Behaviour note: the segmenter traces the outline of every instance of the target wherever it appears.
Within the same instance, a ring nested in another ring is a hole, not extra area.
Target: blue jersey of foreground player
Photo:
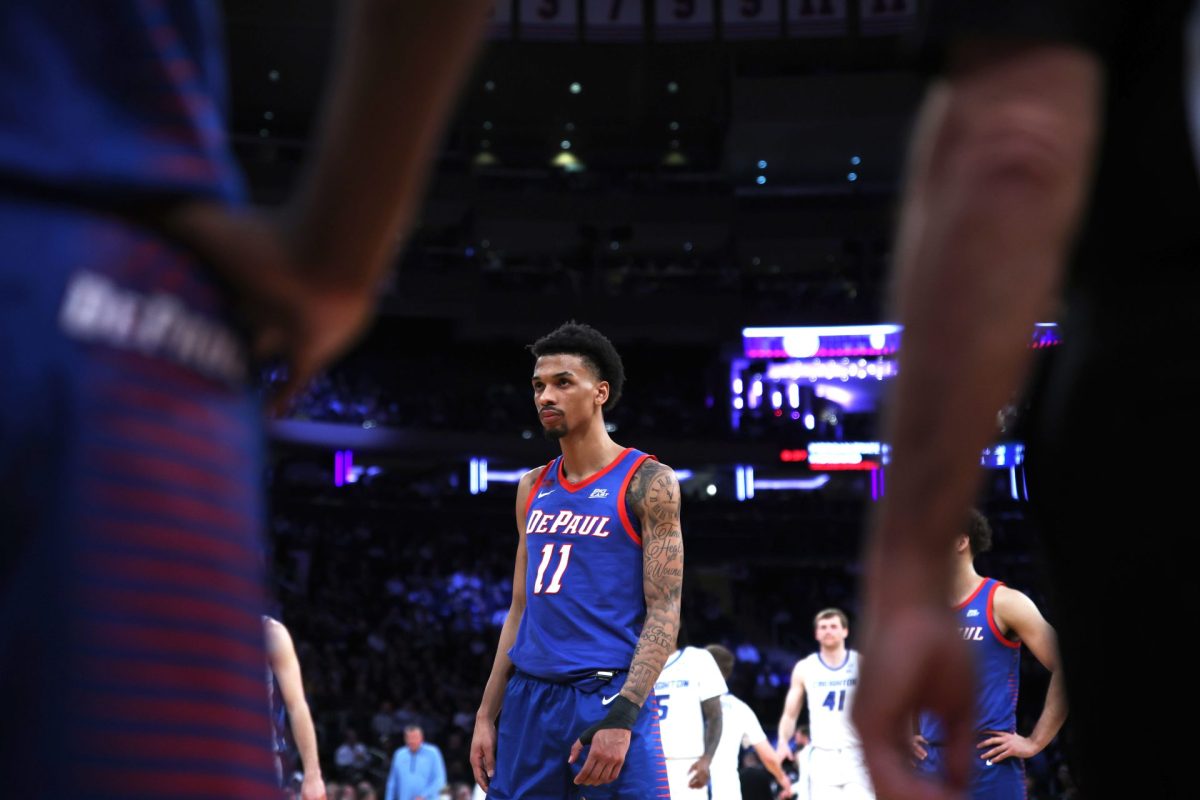
[[[988,732],[1013,732],[1016,727],[1016,711],[1019,683],[1020,642],[1009,640],[995,624],[994,596],[1003,583],[986,577],[969,598],[955,609],[961,635],[972,651],[977,689],[975,731],[981,741]],[[1021,760],[1013,757],[997,763],[978,761],[972,782],[974,800],[1024,797],[1023,767]],[[929,757],[918,765],[923,772],[932,772],[940,769],[946,735],[942,721],[927,712],[921,715],[920,733],[929,743]]]
[[[642,581],[641,523],[626,507],[625,496],[630,480],[649,455],[627,447],[607,468],[579,483],[571,483],[564,475],[561,455],[544,468],[530,491],[526,512],[526,544],[528,555],[525,610],[515,643],[508,654],[518,670],[548,681],[569,681],[595,673],[597,669],[627,670],[644,623],[646,610]]]
[[[219,4],[202,0],[128,0],[124,2],[65,3],[36,0],[7,0],[0,4],[0,186],[46,192],[91,206],[187,196],[230,202],[240,201],[244,189],[225,136],[225,74]]]

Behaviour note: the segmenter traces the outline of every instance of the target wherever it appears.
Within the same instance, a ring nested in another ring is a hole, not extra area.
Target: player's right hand
[[[960,638],[950,610],[931,601],[915,601],[883,603],[869,621],[869,634],[862,648],[863,653],[853,713],[876,794],[893,800],[958,800],[966,795],[974,742],[973,670],[969,652]],[[913,743],[912,720],[920,709],[938,715],[946,729],[946,772],[934,782],[915,774],[912,768]]]
[[[781,739],[775,749],[781,763],[788,761],[794,761],[794,754],[790,746],[787,741]]]
[[[790,798],[793,794],[793,788],[791,780],[785,773],[782,777],[782,781],[779,782],[779,789],[778,798]]]
[[[631,741],[631,731],[623,728],[605,728],[596,732],[590,744],[587,758],[582,769],[573,782],[577,785],[599,786],[612,782],[619,776]],[[571,748],[568,763],[573,765],[585,747],[578,738]]]
[[[470,748],[470,760],[476,783],[487,792],[495,770],[496,732],[495,723],[490,720],[477,718]]]
[[[281,411],[287,399],[358,339],[373,316],[376,300],[374,287],[342,285],[335,265],[312,264],[296,251],[295,238],[281,221],[257,212],[232,210],[211,202],[191,202],[169,210],[160,222],[168,234],[197,253],[235,293],[236,310],[250,330],[254,354],[260,358],[282,356],[289,368],[288,380],[273,403],[274,410]]]

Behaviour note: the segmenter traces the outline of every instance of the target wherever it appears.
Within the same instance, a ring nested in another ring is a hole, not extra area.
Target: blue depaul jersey
[[[995,592],[1004,584],[986,577],[967,600],[955,609],[959,619],[960,633],[971,649],[976,676],[977,695],[975,728],[976,732],[993,731],[1013,732],[1016,727],[1016,710],[1019,682],[1020,643],[1007,639],[995,624],[993,608]],[[926,712],[921,715],[920,729],[922,736],[934,744],[945,743],[944,727],[939,719]]]
[[[625,495],[631,477],[649,456],[629,447],[601,471],[579,483],[571,483],[565,478],[561,455],[544,468],[532,488],[526,508],[526,606],[515,644],[508,654],[518,670],[550,681],[570,681],[603,669],[628,669],[646,616],[640,523],[626,506]]]
[[[200,196],[226,202],[240,202],[244,190],[226,137],[226,81],[219,4],[210,0],[107,0],[103,2],[48,2],[44,0],[5,0],[0,5],[0,186],[25,187],[107,204],[174,196]]]

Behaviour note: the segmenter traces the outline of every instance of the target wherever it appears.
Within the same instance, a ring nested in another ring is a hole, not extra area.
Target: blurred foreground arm
[[[339,53],[320,124],[319,140],[297,191],[276,218],[235,211],[207,202],[188,202],[164,212],[161,226],[203,256],[238,294],[242,311],[250,323],[260,355],[280,354],[289,360],[292,371],[287,391],[294,390],[355,340],[373,315],[376,291],[396,245],[412,223],[441,132],[481,37],[490,0],[357,0],[344,4]]]
[[[893,446],[888,493],[873,524],[867,556],[866,604],[869,630],[854,712],[877,793],[892,798],[949,798],[965,790],[972,749],[973,704],[967,655],[958,645],[948,605],[951,545],[977,489],[980,452],[993,436],[995,413],[1019,386],[1027,366],[1028,341],[1034,324],[1053,304],[1084,201],[1097,132],[1101,89],[1101,64],[1086,51],[1067,45],[970,42],[953,51],[947,78],[934,86],[925,100],[910,156],[910,176],[900,223],[891,310],[904,329],[900,371],[886,413],[884,438]],[[910,769],[913,715],[920,707],[940,714],[949,730],[947,785],[936,787],[915,778]]]

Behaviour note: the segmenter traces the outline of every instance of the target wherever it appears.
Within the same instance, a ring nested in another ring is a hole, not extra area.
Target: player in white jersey
[[[864,763],[860,739],[851,724],[851,710],[858,677],[859,653],[846,647],[848,620],[844,612],[831,608],[819,612],[814,619],[815,637],[820,646],[817,652],[798,662],[793,669],[790,686],[779,724],[778,753],[783,761],[794,757],[789,745],[807,691],[811,744],[806,750],[807,762],[799,766],[806,796],[811,800],[873,800],[874,792]]]
[[[712,656],[705,650],[693,647],[682,647],[669,657],[655,685],[655,693],[660,711],[659,725],[672,800],[707,800],[710,767],[721,736],[722,724],[721,696],[727,692],[726,683]]]
[[[783,795],[791,795],[791,781],[783,770],[780,759],[772,747],[757,717],[747,704],[728,691],[721,699],[722,723],[720,740],[712,762],[710,783],[712,800],[741,800],[742,796],[738,765],[741,748],[753,748],[764,766],[776,780]],[[736,658],[730,650],[718,644],[710,644],[705,649],[712,655],[727,684],[732,673]]]

